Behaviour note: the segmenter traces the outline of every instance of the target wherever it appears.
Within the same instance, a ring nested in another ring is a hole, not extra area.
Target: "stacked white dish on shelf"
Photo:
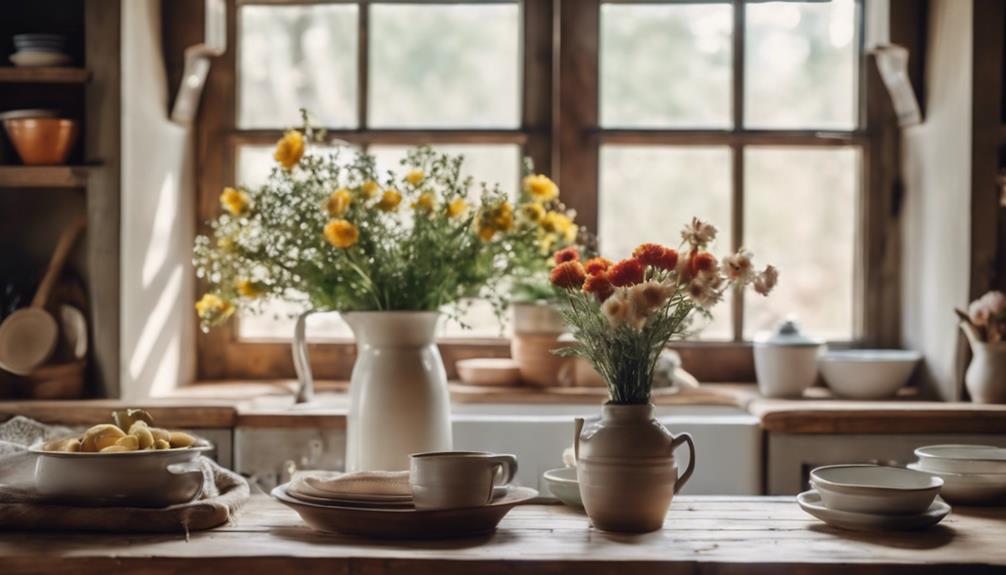
[[[810,475],[811,490],[800,494],[797,499],[799,505],[808,513],[829,524],[840,528],[861,531],[919,529],[936,524],[950,512],[950,506],[937,497],[943,484],[941,479],[929,474],[906,469],[874,465],[833,465],[813,469]]]
[[[71,60],[70,56],[65,53],[65,39],[62,35],[50,34],[18,34],[13,37],[14,44],[17,50],[10,58],[11,62],[17,67],[44,67],[63,66],[69,64]]]
[[[907,466],[911,469],[927,473],[939,478],[945,483],[940,495],[954,503],[976,505],[1006,504],[1006,449],[987,445],[933,445],[917,448],[914,453],[920,460]]]

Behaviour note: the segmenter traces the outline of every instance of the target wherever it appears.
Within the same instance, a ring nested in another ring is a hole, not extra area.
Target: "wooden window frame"
[[[860,65],[859,128],[848,132],[825,132],[805,130],[752,130],[743,128],[744,38],[744,0],[731,0],[734,13],[733,54],[733,128],[724,130],[604,129],[599,126],[599,29],[601,0],[521,0],[522,92],[519,128],[514,129],[371,129],[367,127],[368,50],[367,39],[370,0],[344,1],[359,6],[357,129],[328,129],[328,137],[364,147],[374,144],[517,144],[542,172],[552,174],[562,189],[566,203],[578,211],[578,222],[597,230],[599,189],[599,152],[602,144],[631,144],[680,146],[725,145],[732,149],[732,235],[736,250],[743,236],[743,149],[749,146],[856,146],[862,150],[862,175],[858,230],[855,312],[857,342],[885,345],[897,345],[897,306],[890,306],[892,294],[897,298],[896,250],[873,250],[873,239],[895,233],[883,203],[890,200],[873,191],[884,183],[878,134],[867,129],[876,119],[870,115],[871,103],[882,99],[878,83],[864,72],[868,66]],[[242,5],[332,3],[321,0],[228,0],[227,19],[232,41],[226,53],[215,61],[206,87],[196,134],[198,194],[197,229],[207,232],[206,222],[217,215],[219,190],[233,181],[239,145],[275,143],[283,130],[237,129],[237,8]],[[229,322],[197,337],[197,380],[289,379],[295,376],[289,344],[281,341],[251,341],[239,339],[236,322]],[[688,368],[702,381],[753,381],[753,363],[750,345],[742,340],[743,307],[736,297],[732,312],[733,342],[688,342],[675,345]],[[343,342],[315,342],[309,346],[315,378],[326,380],[348,380],[355,357],[355,345]],[[501,337],[442,340],[439,344],[450,376],[455,376],[455,361],[473,357],[509,357],[509,342]],[[862,43],[863,0],[856,0]]]

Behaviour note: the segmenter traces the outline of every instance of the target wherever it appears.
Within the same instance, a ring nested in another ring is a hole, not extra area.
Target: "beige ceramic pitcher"
[[[623,405],[607,404],[602,407],[602,418],[585,426],[583,418],[576,419],[575,449],[580,493],[586,512],[596,528],[610,531],[645,532],[660,529],[674,496],[686,483],[693,472],[696,460],[693,439],[687,432],[674,436],[653,417],[653,405]],[[679,476],[673,452],[684,443],[689,447],[689,462],[684,472]]]

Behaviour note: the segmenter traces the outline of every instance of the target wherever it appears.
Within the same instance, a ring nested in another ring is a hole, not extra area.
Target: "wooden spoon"
[[[17,375],[27,375],[47,360],[54,350],[59,336],[58,324],[51,314],[45,309],[51,292],[61,272],[67,258],[78,236],[85,226],[86,219],[81,217],[70,223],[61,234],[46,271],[29,307],[18,310],[7,317],[0,326],[0,367]]]

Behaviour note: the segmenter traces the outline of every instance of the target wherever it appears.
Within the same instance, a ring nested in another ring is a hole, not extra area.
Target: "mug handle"
[[[674,451],[684,443],[687,443],[689,451],[689,462],[687,468],[678,478],[675,484],[674,491],[676,495],[684,486],[690,478],[694,470],[695,464],[695,450],[693,440],[689,433],[681,433],[674,437],[672,441],[670,451],[672,455]]]
[[[494,489],[497,484],[496,479],[497,474],[501,469],[503,473],[503,479],[498,485],[506,485],[513,481],[518,468],[517,459],[515,455],[509,454],[495,455],[488,458],[489,463],[493,466],[494,471],[489,486],[486,504],[490,504],[493,501]]]

